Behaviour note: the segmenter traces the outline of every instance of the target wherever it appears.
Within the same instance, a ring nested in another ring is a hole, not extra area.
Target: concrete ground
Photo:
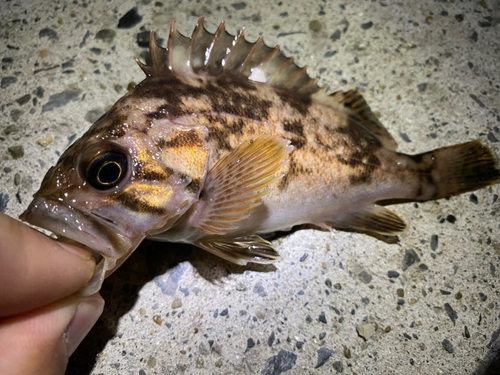
[[[500,312],[499,295],[500,253],[499,200],[500,184],[469,194],[425,204],[403,204],[392,208],[410,225],[397,244],[388,244],[362,234],[302,230],[273,240],[283,258],[273,266],[238,267],[193,247],[147,242],[104,284],[102,292],[107,304],[102,317],[71,359],[67,374],[338,374],[500,374],[499,366],[492,364],[500,349]],[[0,3],[1,100],[0,155],[0,210],[16,218],[26,207],[42,178],[59,154],[132,85],[145,78],[133,60],[147,51],[136,39],[139,33],[153,29],[165,42],[171,20],[176,19],[181,33],[190,34],[199,16],[206,16],[206,26],[212,33],[223,19],[232,34],[244,26],[249,41],[263,35],[268,46],[277,44],[330,90],[358,88],[398,142],[401,152],[415,153],[480,138],[498,156],[500,133],[500,2],[492,0],[470,1],[445,0],[311,1],[195,1],[12,1]]]

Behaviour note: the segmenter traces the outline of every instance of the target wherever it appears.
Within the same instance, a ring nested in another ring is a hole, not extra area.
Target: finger
[[[28,311],[51,303],[74,293],[83,287],[91,278],[95,267],[95,263],[90,253],[82,249],[55,241],[22,223],[0,213],[0,317]]]
[[[0,374],[11,375],[9,374],[43,375],[64,374],[69,355],[73,352],[101,315],[104,305],[104,301],[98,293],[88,297],[82,298],[71,296],[39,309],[14,317],[3,319],[0,323]]]

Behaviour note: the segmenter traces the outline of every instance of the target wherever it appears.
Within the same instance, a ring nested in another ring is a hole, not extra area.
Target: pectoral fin
[[[193,208],[193,212],[190,216],[188,224],[208,234],[221,235],[238,227],[238,223],[249,216],[251,210],[260,204],[259,199],[267,193],[267,187],[279,177],[277,173],[281,166],[288,161],[288,155],[292,148],[287,140],[274,136],[262,136],[245,142],[219,161],[209,172],[203,189],[200,195],[200,199]]]
[[[326,225],[337,228],[348,229],[385,235],[394,235],[403,231],[406,227],[406,225],[402,219],[395,213],[383,207],[376,205],[370,205],[359,211],[351,212],[346,214],[325,223]]]
[[[241,265],[245,265],[249,262],[254,263],[266,264],[271,263],[280,258],[280,256],[275,250],[269,242],[256,235],[248,235],[250,236],[232,237],[218,237],[220,236],[206,237],[197,241],[195,245],[233,263]]]

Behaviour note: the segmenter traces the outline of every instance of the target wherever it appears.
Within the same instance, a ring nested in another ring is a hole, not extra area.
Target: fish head
[[[125,96],[92,126],[88,131],[64,152],[56,164],[47,173],[27,210],[19,217],[24,221],[52,232],[62,241],[86,248],[94,255],[98,264],[96,274],[86,290],[88,294],[99,289],[103,279],[119,266],[133,251],[146,236],[157,234],[169,229],[198,198],[206,174],[208,162],[207,129],[201,126],[178,124],[170,120],[147,117],[154,104],[137,101],[133,106]]]

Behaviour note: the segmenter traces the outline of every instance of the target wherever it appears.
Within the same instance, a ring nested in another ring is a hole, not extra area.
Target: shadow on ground
[[[103,313],[96,324],[71,357],[66,371],[66,375],[86,375],[90,374],[96,362],[97,355],[103,351],[108,342],[118,335],[117,325],[120,318],[132,309],[137,300],[139,292],[144,285],[158,276],[166,273],[185,261],[189,261],[201,276],[212,283],[224,280],[228,275],[242,273],[246,271],[265,272],[272,272],[277,269],[272,265],[250,264],[244,267],[232,264],[190,245],[164,243],[145,241],[123,265],[114,273],[106,279],[100,292],[106,303]]]

